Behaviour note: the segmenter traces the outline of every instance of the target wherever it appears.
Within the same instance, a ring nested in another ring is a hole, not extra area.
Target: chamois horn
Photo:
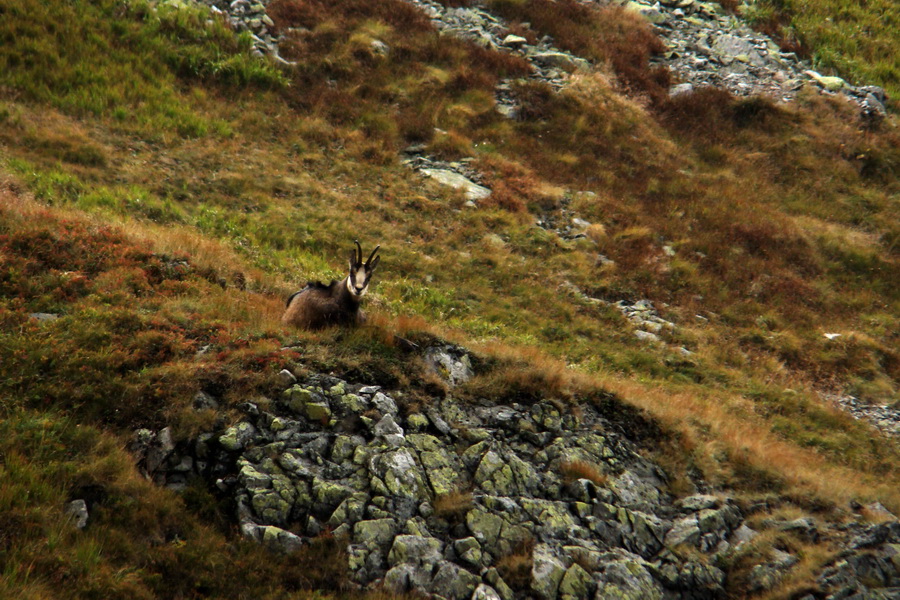
[[[365,264],[366,267],[369,267],[370,264],[375,255],[378,251],[380,249],[380,245],[377,245],[370,255]]]

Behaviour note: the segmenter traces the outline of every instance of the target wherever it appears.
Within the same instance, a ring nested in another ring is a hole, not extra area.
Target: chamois
[[[356,249],[351,251],[348,276],[339,282],[333,279],[329,285],[316,281],[311,281],[301,290],[293,294],[287,299],[286,310],[282,318],[283,324],[306,329],[318,329],[331,325],[359,325],[366,319],[359,307],[362,296],[366,293],[371,276],[379,262],[380,256],[375,256],[381,246],[376,246],[366,262],[362,262],[362,250],[359,242],[355,241]]]

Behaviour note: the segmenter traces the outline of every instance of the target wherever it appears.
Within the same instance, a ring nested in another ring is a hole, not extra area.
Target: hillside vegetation
[[[400,342],[446,338],[472,349],[486,366],[458,395],[507,403],[541,392],[573,406],[600,390],[638,407],[661,424],[667,438],[647,451],[668,470],[673,494],[692,494],[694,473],[750,502],[777,496],[794,509],[842,519],[851,500],[900,510],[900,447],[823,400],[823,393],[851,394],[867,403],[896,404],[900,388],[900,140],[895,118],[864,128],[852,104],[807,90],[789,107],[708,90],[669,100],[665,74],[646,68],[646,57],[658,49],[648,24],[616,8],[593,9],[571,0],[492,0],[485,3],[511,23],[511,31],[553,35],[557,45],[595,61],[595,71],[575,74],[563,92],[527,79],[514,85],[525,112],[513,121],[494,109],[494,87],[501,78],[521,78],[530,71],[524,60],[438,35],[428,18],[403,0],[274,0],[268,5],[292,68],[250,56],[251,40],[189,3],[3,1],[0,5],[0,485],[0,596],[23,598],[289,598],[346,596],[341,570],[320,556],[343,551],[328,535],[303,553],[278,557],[240,538],[227,507],[200,484],[179,496],[141,479],[125,446],[135,428],[171,425],[180,440],[236,419],[239,403],[271,392],[278,371],[320,372],[406,391],[409,403],[448,392]],[[285,297],[311,279],[341,278],[353,239],[382,246],[383,259],[365,303],[371,323],[358,331],[289,332],[278,323]],[[829,2],[809,1],[780,8],[823,63],[898,93],[896,38],[844,34]],[[460,193],[426,180],[400,163],[401,151],[414,142],[444,160],[468,159],[494,193],[472,209]],[[648,299],[675,328],[663,330],[661,343],[639,341],[620,310],[608,302]],[[591,223],[585,237],[568,241],[534,224],[537,219],[571,214]],[[91,528],[76,533],[61,510],[67,500],[84,497],[97,503]],[[194,411],[193,398],[201,389],[223,400],[219,413]],[[853,10],[867,24],[895,9],[871,2]]]

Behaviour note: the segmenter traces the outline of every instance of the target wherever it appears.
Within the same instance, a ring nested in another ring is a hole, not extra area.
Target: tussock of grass
[[[581,479],[586,479],[597,485],[605,485],[607,478],[597,465],[586,461],[564,461],[559,467],[565,481],[569,482]]]
[[[513,590],[522,591],[530,590],[531,585],[532,575],[534,540],[522,544],[511,553],[501,557],[497,560],[496,567],[500,573],[503,579]]]
[[[432,504],[436,515],[441,518],[451,520],[458,520],[464,517],[473,507],[473,499],[470,492],[460,491],[456,491],[436,496]]]

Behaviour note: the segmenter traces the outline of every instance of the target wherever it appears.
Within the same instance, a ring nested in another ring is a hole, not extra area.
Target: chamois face
[[[375,255],[381,246],[377,246],[365,263],[362,263],[362,253],[360,245],[356,241],[357,249],[351,252],[349,275],[346,281],[347,288],[350,294],[356,298],[360,298],[367,292],[368,286],[371,276],[378,264],[380,257]]]

